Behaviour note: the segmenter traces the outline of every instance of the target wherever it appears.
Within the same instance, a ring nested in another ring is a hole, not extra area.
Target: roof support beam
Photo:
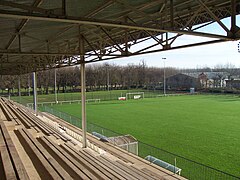
[[[50,52],[34,52],[28,51],[30,52],[26,52],[20,51],[22,52],[16,51],[10,51],[4,50],[0,50],[0,54],[10,55],[14,55],[31,56],[47,56],[45,55],[50,56],[76,56],[80,55],[79,52],[61,52],[63,53],[57,52],[58,53],[52,52],[54,53]],[[90,53],[86,53],[86,51],[84,55],[89,56],[101,56],[99,57],[104,56],[121,56],[123,55],[117,54],[104,54],[98,53],[100,54]]]
[[[85,17],[92,17],[96,15],[103,10],[111,6],[114,2],[113,1],[109,1],[105,3],[94,10],[86,15]]]
[[[211,17],[215,19],[222,28],[228,33],[229,33],[229,29],[223,24],[225,23],[222,23],[220,19],[207,7],[205,3],[202,2],[202,0],[197,0],[202,7],[204,7],[205,10],[209,13]]]
[[[101,57],[97,52],[95,49],[87,39],[83,36],[82,36],[92,50],[95,54],[97,56],[98,56],[99,59],[101,59]]]
[[[122,1],[123,0],[113,0],[120,4],[124,7],[128,9],[132,12],[134,12],[140,14],[140,15],[145,17],[146,19],[146,17],[154,23],[156,24],[156,19],[155,19],[148,14],[143,11],[140,10],[134,7],[127,3]]]
[[[122,54],[124,54],[124,50],[121,48],[119,44],[114,41],[114,40],[108,33],[104,28],[101,28],[101,29],[108,37],[114,44],[115,45],[117,46],[119,51],[121,51]]]
[[[25,10],[38,12],[40,13],[44,13],[44,14],[48,12],[48,10],[40,8],[39,8],[36,6],[30,6],[22,4],[12,2],[8,1],[1,0],[0,3],[0,5],[7,6],[11,7]]]
[[[177,33],[182,34],[199,36],[204,37],[221,39],[228,40],[233,40],[233,39],[226,36],[212,34],[199,32],[188,31],[182,30],[178,30],[162,29],[155,26],[134,25],[132,24],[122,22],[118,22],[105,20],[100,20],[87,18],[77,17],[69,17],[71,16],[65,17],[54,15],[47,15],[45,14],[43,15],[31,13],[27,13],[14,11],[10,11],[0,10],[0,17],[6,18],[25,19],[37,20],[53,22],[71,23],[76,24],[84,24],[88,25],[105,26],[109,27],[126,28],[140,30],[152,31],[159,32],[164,32]]]
[[[152,35],[152,34],[145,30],[143,30],[144,32],[148,34],[151,38],[157,42],[162,45],[162,44],[161,40],[157,38],[157,37]],[[135,24],[138,24],[136,23],[132,20],[132,19],[128,17],[129,20]]]
[[[102,5],[98,7],[92,11],[86,14],[85,17],[89,18],[94,16],[98,14],[98,13],[111,6],[114,3],[111,1],[109,1],[107,2]],[[75,25],[71,25],[70,23],[70,26],[66,27],[61,30],[56,34],[55,33],[52,37],[52,34],[48,39],[48,41],[51,43],[57,40],[62,35],[69,30],[75,27]],[[62,11],[64,17],[66,14],[66,0],[62,0]],[[38,45],[37,49],[43,46],[42,44],[40,47]]]
[[[181,34],[177,34],[177,35],[170,38],[169,39],[168,37],[168,41],[172,40],[171,41],[169,44],[171,48],[169,49],[174,49],[174,47],[172,48],[171,46],[176,39],[181,36],[183,35]],[[148,49],[152,48],[158,45],[159,45],[159,43],[155,43],[155,44],[149,46],[135,52],[136,53],[140,53],[147,50]],[[199,29],[205,26],[206,25],[201,25],[203,26],[200,26],[194,29],[195,30]],[[163,41],[161,42],[166,44],[167,42],[166,43],[167,40],[161,40]],[[207,24],[212,24],[212,22],[211,22]],[[166,50],[168,49],[163,49]]]
[[[212,41],[204,42],[192,44],[179,46],[173,47],[172,47],[169,49],[160,49],[149,51],[147,51],[139,53],[132,53],[131,55],[133,56],[145,54],[160,52],[174,49],[179,49],[191,47],[205,45],[209,44],[213,44],[222,42],[226,42],[223,40],[214,40]],[[105,58],[100,61],[102,61],[111,60],[119,58],[120,57],[112,57],[110,58]],[[95,59],[91,60],[90,60],[85,63],[99,62],[99,60]]]
[[[27,23],[29,19],[23,19],[19,25],[16,29],[16,32],[20,33]],[[12,44],[16,38],[17,36],[18,35],[13,35],[10,39],[6,46],[5,45],[5,49],[9,49]],[[43,0],[37,0],[33,3],[32,7],[36,7],[40,5],[42,1]],[[29,12],[31,12],[30,10]]]

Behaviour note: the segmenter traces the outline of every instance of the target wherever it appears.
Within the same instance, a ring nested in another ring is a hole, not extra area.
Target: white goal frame
[[[129,95],[142,95],[142,97],[140,98],[144,99],[144,92],[134,92],[132,93],[126,93],[126,100],[130,99],[129,96]],[[130,96],[130,97],[131,97],[132,96]]]

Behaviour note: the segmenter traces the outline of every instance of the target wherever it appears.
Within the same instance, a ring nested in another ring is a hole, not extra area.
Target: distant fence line
[[[143,92],[144,92],[144,98],[154,98],[164,96],[180,95],[185,95],[190,93],[188,92],[167,92],[167,94],[165,95],[163,93],[161,90],[149,90],[139,89],[136,89],[132,90],[126,90],[122,91],[118,90],[119,91],[113,91],[95,92],[87,92],[86,94],[86,98],[89,99],[101,99],[101,101],[114,100],[118,100],[118,98],[126,95],[126,93]],[[80,101],[81,99],[81,94],[79,93],[60,93],[62,94],[58,94],[58,98],[56,99],[60,102],[61,101],[76,101],[74,100]],[[25,100],[25,96],[20,96],[22,97],[15,96],[10,98],[12,99],[26,105],[27,103],[31,103],[27,97]],[[55,98],[54,94],[52,94],[48,96],[43,95],[42,97],[44,98],[40,98],[38,103],[40,103],[41,99],[44,99],[44,102],[50,102],[54,103],[55,102]],[[45,98],[46,96],[46,100]]]
[[[67,101],[57,101],[57,103],[55,102],[41,102],[37,103],[38,105],[43,107],[43,106],[47,105],[51,105],[51,106],[56,104],[60,104],[60,105],[68,103],[67,104],[75,103],[79,103],[77,104],[81,103],[81,100],[69,100]],[[86,99],[86,100],[87,103],[92,102],[96,102],[94,103],[99,102],[100,102],[100,99]],[[27,107],[33,108],[31,107],[33,107],[33,103],[27,103]]]
[[[239,180],[240,178],[240,177],[238,177],[211,167],[194,161],[162,149],[153,146],[140,141],[138,141],[138,155],[143,158],[144,158],[149,155],[156,157],[159,159],[169,163],[173,165],[176,164],[176,166],[182,169],[181,175],[189,179],[200,180],[202,179],[207,180],[227,180],[225,179],[232,180]],[[80,119],[76,117],[49,107],[47,106],[43,106],[42,109],[44,111],[52,114],[76,126],[81,128],[81,121]],[[88,133],[97,132],[107,137],[111,137],[118,136],[122,135],[122,134],[115,132],[111,130],[95,124],[93,123],[88,122],[87,125],[87,129]]]

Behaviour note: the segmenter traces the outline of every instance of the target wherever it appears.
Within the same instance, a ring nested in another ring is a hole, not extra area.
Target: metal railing
[[[153,146],[140,141],[138,141],[138,156],[144,158],[149,155],[153,156],[168,163],[176,166],[182,169],[181,174],[181,176],[185,177],[189,179],[204,180],[239,180],[240,178],[231,174],[224,172],[206,165],[197,162],[176,154],[170,152]],[[68,114],[46,106],[43,106],[42,109],[44,111],[52,114],[76,126],[81,128],[81,122],[80,118],[73,116]],[[93,123],[88,122],[87,126],[87,130],[89,133],[96,132],[97,132],[107,137],[111,137],[123,135]]]

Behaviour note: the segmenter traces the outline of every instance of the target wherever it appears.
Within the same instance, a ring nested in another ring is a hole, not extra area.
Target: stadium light
[[[163,61],[164,59],[163,63],[164,61],[164,97],[166,94],[166,85],[165,72],[165,62],[166,58],[162,58]]]

